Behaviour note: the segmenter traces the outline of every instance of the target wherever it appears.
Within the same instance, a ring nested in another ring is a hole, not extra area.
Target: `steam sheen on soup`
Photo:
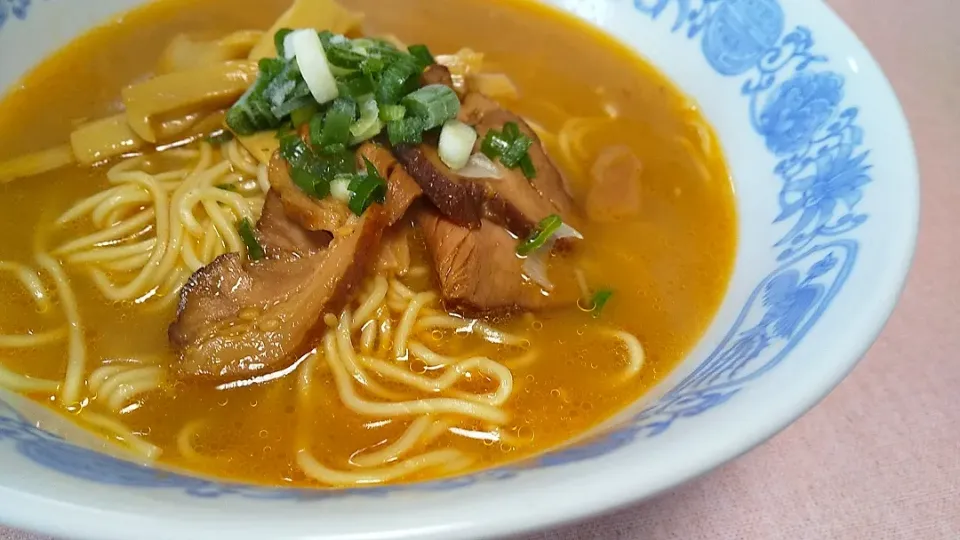
[[[44,404],[142,460],[213,476],[265,484],[331,487],[424,480],[515,461],[575,439],[636,399],[669,372],[698,339],[720,303],[733,265],[736,218],[728,173],[714,135],[694,104],[627,48],[575,19],[532,2],[396,0],[388,9],[374,0],[267,2],[248,0],[157,0],[77,39],[37,67],[0,102],[0,296],[0,385]]]

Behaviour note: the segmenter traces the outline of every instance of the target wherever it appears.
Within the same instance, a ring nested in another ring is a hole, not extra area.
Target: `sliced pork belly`
[[[334,240],[328,247],[305,255],[286,254],[253,262],[244,262],[238,253],[225,254],[196,273],[183,289],[177,321],[169,329],[170,342],[182,353],[180,371],[184,376],[224,381],[243,379],[281,369],[292,363],[325,325],[323,320],[326,313],[339,313],[363,279],[376,254],[385,222],[382,207],[373,206],[355,223],[353,232]]]
[[[339,314],[380,254],[381,237],[389,226],[401,219],[420,194],[419,188],[387,150],[369,143],[359,150],[388,182],[386,205],[373,205],[359,218],[347,214],[332,231],[324,226],[316,231],[304,226],[304,220],[316,216],[330,216],[331,199],[320,201],[296,192],[285,201],[279,189],[273,189],[268,193],[257,229],[257,236],[268,257],[259,261],[245,261],[236,253],[223,255],[194,274],[182,291],[177,319],[169,330],[169,340],[181,357],[180,371],[184,377],[226,381],[242,379],[285,368],[310,346],[325,328],[324,314]],[[283,158],[275,157],[271,166],[272,181],[282,185],[290,179]]]
[[[482,220],[480,228],[470,229],[457,225],[440,214],[436,209],[426,208],[416,213],[416,222],[422,233],[435,268],[443,299],[448,306],[470,313],[500,313],[516,311],[533,311],[576,304],[577,296],[574,289],[564,287],[548,292],[525,276],[522,259],[516,255],[517,241],[508,231],[490,221]]]

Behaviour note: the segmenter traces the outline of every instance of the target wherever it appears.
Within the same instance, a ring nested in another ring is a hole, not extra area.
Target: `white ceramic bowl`
[[[647,498],[712,469],[755,446],[803,414],[840,381],[876,337],[896,301],[910,263],[918,224],[918,182],[915,158],[905,118],[889,85],[871,56],[829,8],[815,0],[548,0],[617,36],[655,64],[698,101],[717,130],[734,176],[740,220],[740,241],[735,273],[717,318],[691,355],[658,389],[612,421],[595,438],[524,463],[450,480],[408,486],[329,492],[256,488],[158,472],[65,442],[93,443],[9,393],[0,397],[0,522],[60,536],[101,539],[378,539],[491,537],[559,524]],[[88,28],[142,0],[100,0],[93,2],[0,0],[0,89],[9,89],[28,68]]]

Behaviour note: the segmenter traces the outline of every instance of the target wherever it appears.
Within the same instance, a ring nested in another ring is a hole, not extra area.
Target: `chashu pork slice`
[[[497,178],[473,178],[462,176],[444,164],[440,158],[435,140],[430,139],[419,145],[395,145],[393,152],[411,175],[420,185],[425,195],[447,219],[470,230],[479,228],[483,219],[504,227],[518,237],[528,237],[543,219],[556,214],[566,223],[576,228],[580,220],[577,210],[566,188],[562,175],[547,155],[535,133],[522,118],[502,108],[494,101],[480,94],[471,93],[466,95],[459,115],[461,120],[477,129],[479,137],[475,151],[479,151],[480,143],[491,129],[501,131],[508,122],[515,122],[522,132],[534,140],[529,152],[536,169],[536,177],[528,180],[519,169],[510,169],[497,162]]]
[[[449,306],[473,314],[494,314],[518,311],[536,311],[574,305],[577,300],[576,289],[567,283],[550,291],[531,281],[524,271],[524,262],[516,253],[518,241],[505,229],[487,220],[482,220],[479,228],[471,229],[452,222],[434,208],[422,208],[416,215],[416,223],[420,229],[434,266],[444,302]]]
[[[240,380],[282,369],[288,366],[311,345],[325,327],[324,315],[341,311],[365,276],[377,252],[385,221],[383,208],[375,204],[353,225],[353,231],[334,240],[327,247],[298,253],[282,251],[260,261],[245,261],[236,253],[225,254],[195,273],[182,292],[177,321],[169,329],[169,341],[181,354],[180,372],[184,377],[214,380],[220,382]]]
[[[177,319],[169,329],[169,340],[181,357],[180,371],[184,377],[220,381],[241,380],[287,367],[312,345],[325,328],[324,314],[339,314],[378,258],[383,231],[402,218],[422,192],[388,150],[368,142],[357,151],[369,160],[388,184],[385,205],[372,205],[360,218],[347,216],[330,231],[326,226],[314,229],[304,225],[305,216],[326,216],[332,201],[293,197],[297,205],[294,209],[276,186],[290,182],[286,163],[277,156],[271,166],[271,184],[257,228],[257,236],[268,257],[259,261],[245,261],[236,253],[223,255],[194,274],[181,293]]]

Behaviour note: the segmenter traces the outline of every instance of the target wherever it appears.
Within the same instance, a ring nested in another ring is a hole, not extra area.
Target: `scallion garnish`
[[[280,74],[283,70],[287,63],[283,58],[263,58],[258,61],[258,68],[261,76],[265,76],[270,79]]]
[[[376,85],[371,75],[363,73],[353,73],[339,78],[337,83],[339,90],[341,96],[350,97],[356,100],[363,96],[369,95],[374,93],[376,89]]]
[[[379,104],[396,104],[406,95],[416,89],[422,69],[415,59],[408,55],[398,56],[395,60],[385,67],[380,77],[379,85],[376,91],[376,97]]]
[[[383,71],[386,66],[386,63],[384,59],[380,57],[366,57],[360,65],[360,72],[367,75],[376,75]]]
[[[279,73],[271,79],[270,83],[267,87],[264,94],[272,109],[277,108],[292,100],[310,95],[310,91],[306,84],[303,80],[298,65],[296,61],[287,61],[283,66]],[[273,113],[279,118],[285,115]],[[294,109],[288,109],[287,114],[292,110]]]
[[[297,166],[291,166],[290,173],[292,182],[305,193],[309,196],[319,199],[324,198],[329,191],[329,184],[322,181],[322,179],[312,174],[308,169]]]
[[[591,307],[590,311],[594,318],[599,318],[604,307],[613,295],[613,291],[608,289],[603,289],[594,293],[591,302]]]
[[[355,159],[352,153],[347,151],[335,152],[329,152],[323,155],[318,155],[295,134],[291,133],[280,140],[280,148],[281,156],[290,164],[290,171],[292,182],[308,195],[315,198],[322,199],[330,193],[330,182],[339,175],[356,173]],[[317,114],[314,119],[322,116]]]
[[[409,53],[418,61],[423,68],[435,64],[436,62],[434,57],[427,46],[422,44],[419,44],[408,47]]]
[[[526,178],[533,179],[536,175],[536,170],[532,160],[529,155],[529,151],[533,144],[533,139],[522,133],[517,123],[513,122],[506,122],[501,132],[492,129],[487,132],[481,145],[481,151],[491,159],[498,159],[508,168],[520,168]]]
[[[519,162],[521,171],[528,180],[533,180],[536,176],[536,169],[530,156],[528,152],[527,155],[523,156]]]
[[[502,156],[504,152],[510,148],[510,141],[504,138],[502,133],[492,129],[487,132],[481,145],[481,150],[486,156],[492,160],[498,159]]]
[[[314,146],[324,153],[330,154],[345,150],[351,138],[350,129],[356,118],[357,112],[357,103],[351,98],[340,97],[334,100],[324,116],[322,129],[317,139],[311,122],[311,140]]]
[[[290,165],[295,167],[299,165],[309,151],[306,145],[300,137],[294,132],[289,132],[280,138],[280,143],[279,148],[281,155]]]
[[[385,105],[380,107],[379,113],[381,121],[388,122],[402,120],[406,114],[406,108],[401,105]]]
[[[323,45],[324,49],[330,48],[333,44],[334,39],[337,38],[337,34],[335,34],[329,30],[323,30],[317,33],[322,45]]]
[[[519,244],[516,250],[517,254],[523,257],[526,257],[544,246],[553,235],[563,224],[561,219],[557,214],[553,214],[540,221],[535,231],[524,241]]]
[[[303,125],[308,123],[316,114],[319,108],[315,101],[310,98],[310,102],[302,107],[293,110],[290,114],[291,121],[294,127],[295,128],[299,128]]]
[[[383,130],[383,123],[379,117],[379,106],[371,94],[362,99],[359,108],[360,114],[359,118],[350,128],[351,137],[350,144],[354,145],[370,139],[378,135]]]
[[[324,122],[325,114],[316,114],[311,119],[308,125],[309,140],[316,149],[320,146],[320,142],[323,136]],[[281,151],[283,150],[283,146],[281,143]]]
[[[387,57],[391,57],[402,54],[396,46],[386,40],[378,38],[360,38],[353,40],[354,45],[362,48],[373,54],[378,54]]]
[[[249,135],[257,131],[275,128],[280,124],[280,120],[272,113],[265,94],[272,81],[283,69],[285,62],[277,59],[262,59],[259,64],[259,73],[257,79],[228,111],[226,115],[226,124],[233,132],[239,135]]]
[[[366,174],[357,173],[357,159],[353,147],[380,134],[386,126],[391,144],[420,144],[425,131],[437,128],[457,117],[460,106],[459,99],[453,90],[443,85],[419,86],[423,69],[437,61],[425,45],[413,45],[406,52],[383,40],[367,38],[353,39],[327,31],[295,30],[282,28],[273,35],[278,57],[262,59],[257,80],[227,114],[227,124],[234,133],[244,135],[266,129],[277,128],[281,155],[288,162],[293,183],[311,197],[322,198],[329,196],[333,185],[341,201],[349,194],[350,209],[359,215],[373,202],[383,201],[386,193],[386,182],[368,161]],[[497,153],[498,158],[520,163],[525,147],[516,134]],[[446,161],[457,164],[463,161],[463,147],[456,152],[445,152]]]
[[[256,236],[252,225],[249,219],[244,218],[237,224],[238,232],[246,246],[248,255],[252,260],[257,261],[265,258],[265,253]]]
[[[316,103],[312,96],[307,91],[307,95],[298,97],[294,97],[278,106],[271,107],[271,113],[276,117],[281,119],[291,115],[296,111],[315,104]]]
[[[294,52],[294,61],[302,74],[302,76],[315,100],[320,104],[328,103],[338,97],[339,93],[335,78],[325,52],[324,45],[316,33],[310,30],[299,30],[290,35],[289,42]]]
[[[277,52],[277,56],[284,59],[287,55],[285,49],[285,40],[289,34],[290,34],[294,31],[289,28],[280,28],[274,35],[274,42]]]
[[[400,120],[392,121],[387,123],[387,127],[388,137],[391,145],[406,144],[412,145],[421,143],[423,139],[423,125],[420,117],[408,117]]]
[[[438,153],[442,162],[455,171],[466,167],[474,148],[477,138],[477,134],[474,128],[457,120],[449,120],[444,124],[439,137]]]
[[[353,181],[353,177],[349,175],[343,175],[335,178],[331,183],[330,195],[335,199],[348,205],[353,194],[349,191],[349,184]]]
[[[500,157],[501,163],[509,168],[515,168],[519,166],[522,159],[528,156],[528,152],[533,142],[531,138],[521,135],[514,139],[510,146]]]
[[[405,106],[408,113],[421,119],[424,130],[429,130],[440,126],[449,120],[456,118],[460,108],[460,101],[455,91],[444,85],[435,84],[423,87],[411,93],[402,99],[401,104]]]
[[[363,157],[366,168],[366,172],[355,177],[348,188],[352,195],[348,205],[351,211],[356,215],[362,215],[365,210],[375,202],[380,203],[384,203],[387,191],[387,186],[386,182],[371,162],[365,157]]]
[[[224,183],[220,183],[222,184],[217,184],[215,187],[222,190],[227,191],[233,192],[237,191],[237,186],[234,184]]]
[[[363,62],[367,56],[353,49],[349,41],[339,44],[331,44],[325,47],[328,60],[332,65],[349,70],[355,70],[360,69]]]

